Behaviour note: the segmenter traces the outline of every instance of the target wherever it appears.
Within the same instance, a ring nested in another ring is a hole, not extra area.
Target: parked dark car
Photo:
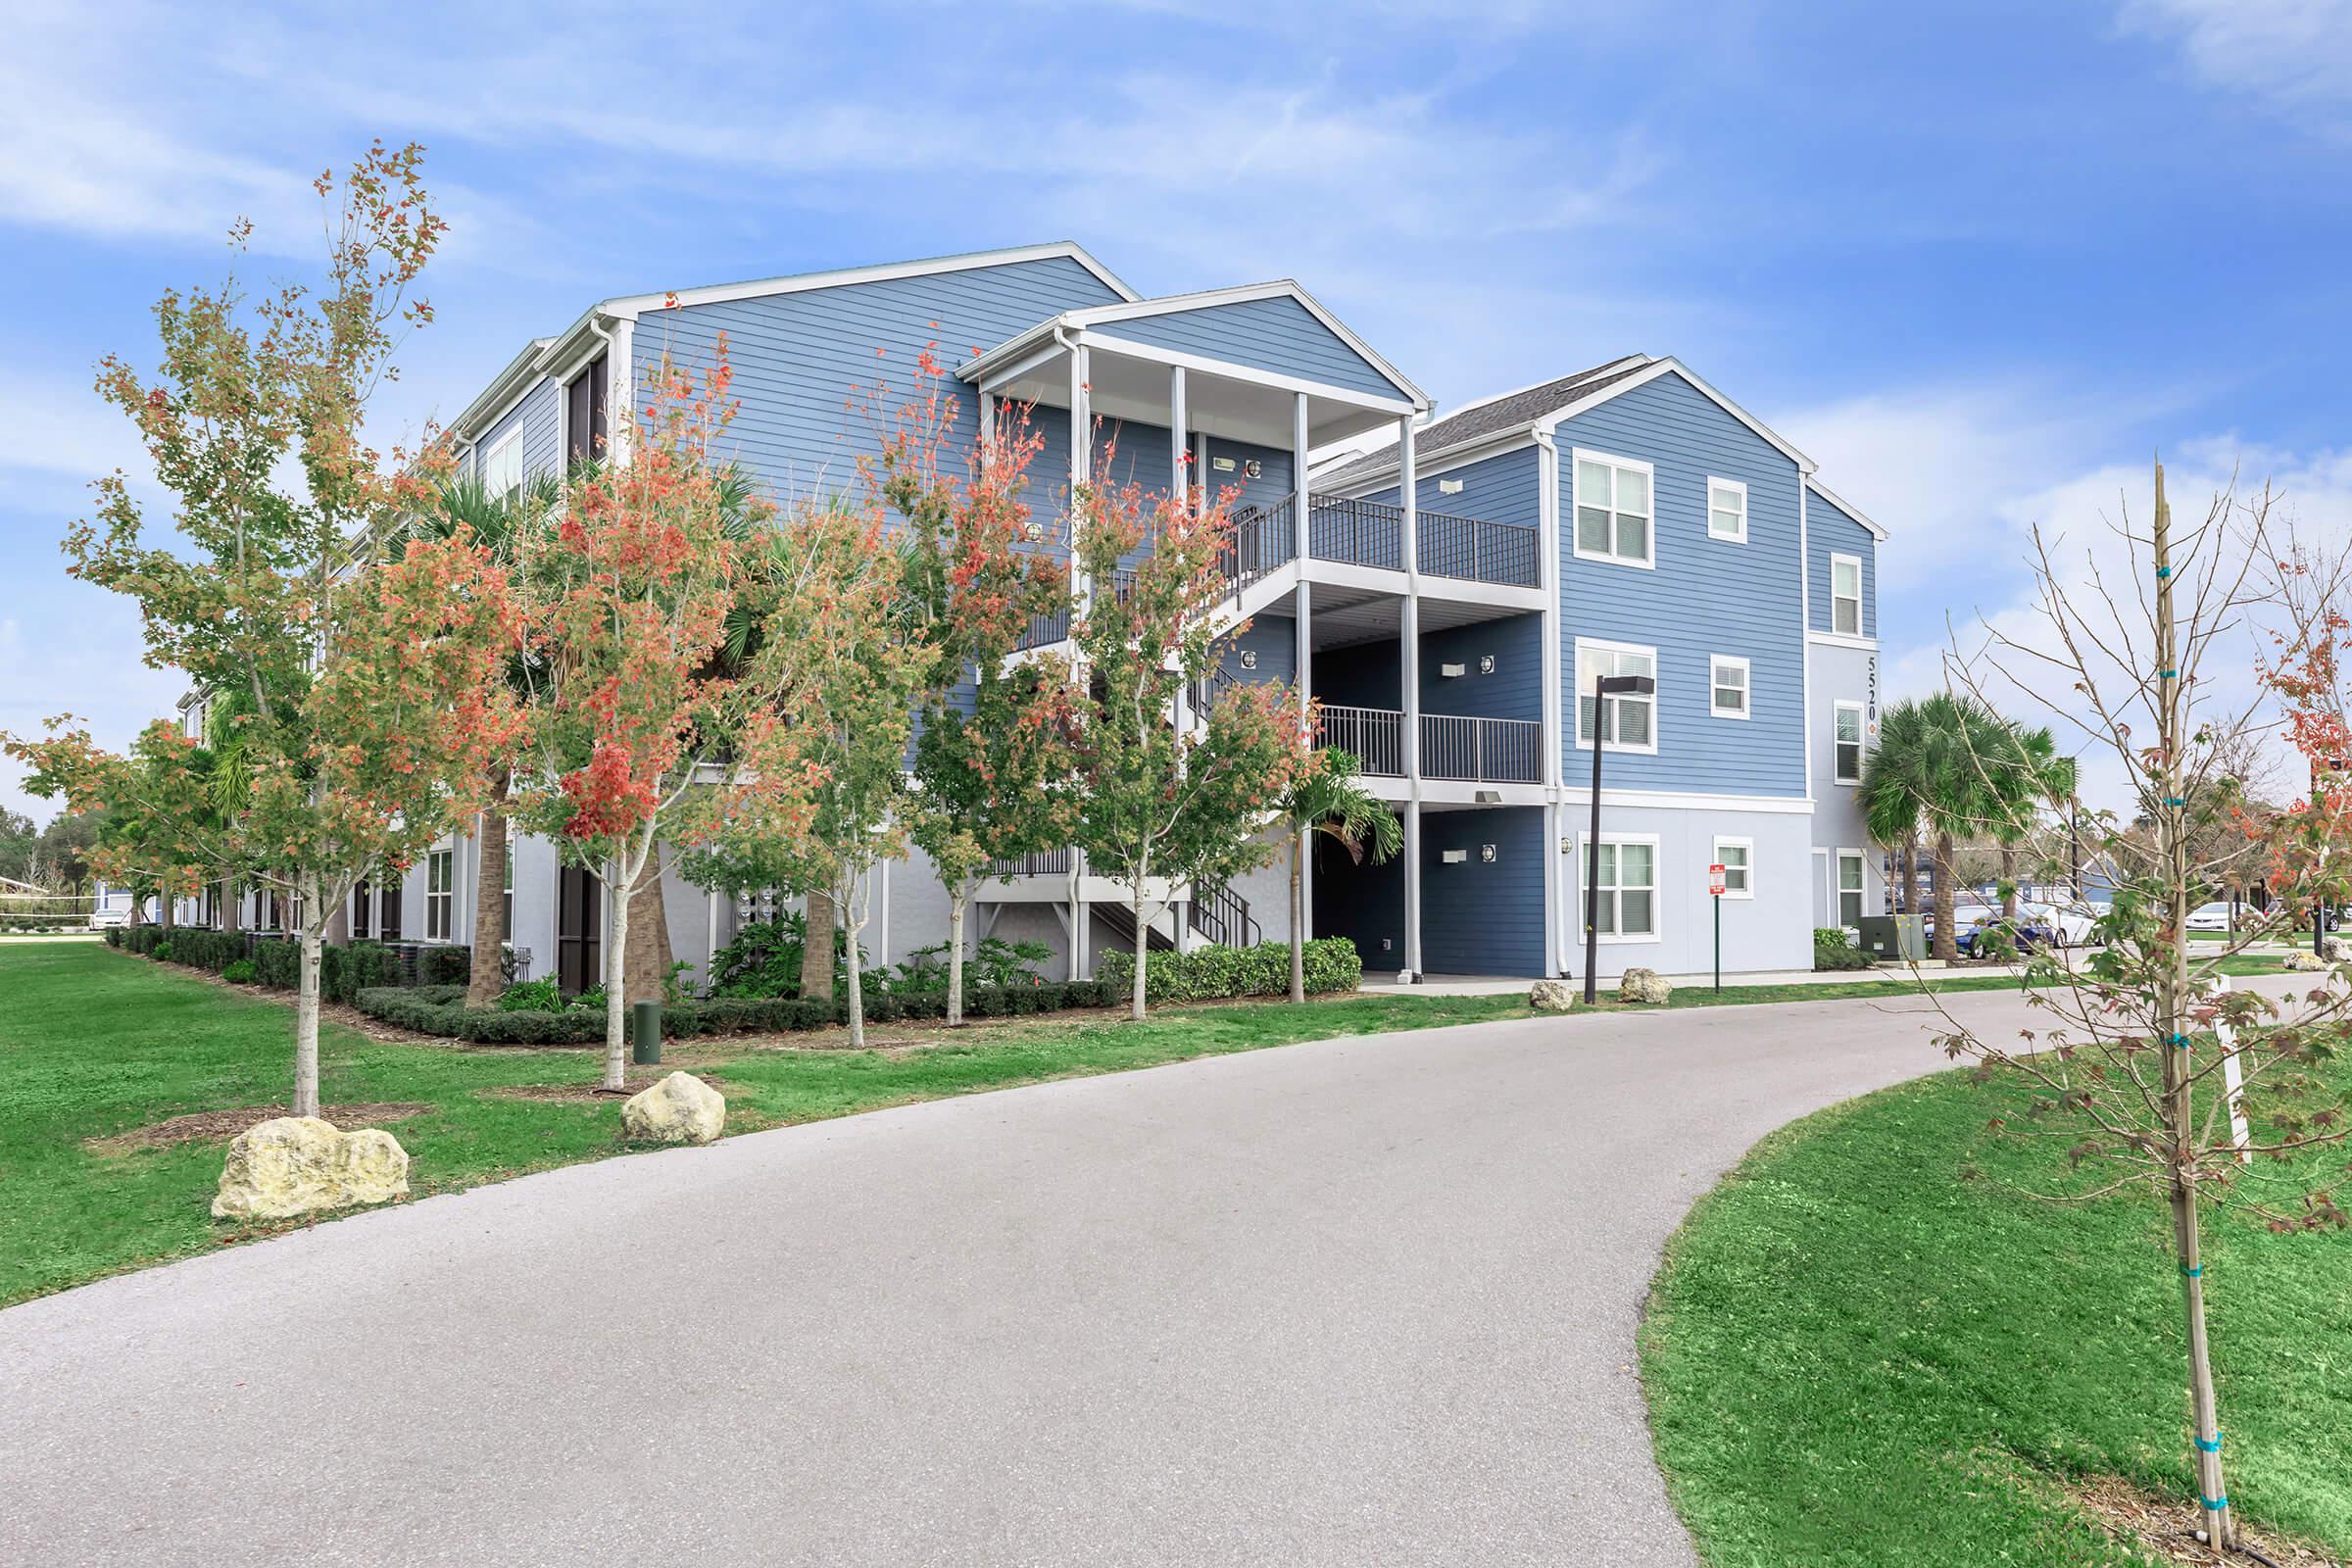
[[[2060,945],[2060,933],[2052,925],[2021,914],[2013,926],[1997,917],[1984,919],[1963,929],[1957,937],[1957,948],[1963,957],[1976,957],[1979,939],[1988,932],[2005,929],[2013,930],[2017,949],[2021,954]]]

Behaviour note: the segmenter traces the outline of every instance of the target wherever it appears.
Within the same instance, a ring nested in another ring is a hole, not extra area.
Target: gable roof
[[[1291,298],[1409,400],[1426,408],[1427,395],[1295,280],[1280,280],[1146,299],[1131,296],[1124,302],[1062,312],[981,353],[957,368],[958,378],[976,382],[1002,365],[1015,362],[1042,345],[1057,331],[1083,330],[1151,317],[1171,315],[1272,298]]]
[[[1875,539],[1883,542],[1889,537],[1888,530],[1824,485],[1808,475],[1807,485],[1812,492],[1828,502],[1840,513],[1869,531]]]
[[[1673,357],[1657,358],[1637,354],[1478,404],[1415,432],[1416,462],[1432,461],[1483,442],[1519,434],[1547,435],[1561,422],[1669,373],[1679,374],[1687,383],[1797,465],[1808,477],[1814,469],[1813,461]],[[1324,474],[1326,482],[1346,486],[1393,476],[1398,463],[1393,444]]]

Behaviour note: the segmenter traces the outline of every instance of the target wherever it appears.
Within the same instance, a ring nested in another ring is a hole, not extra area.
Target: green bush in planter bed
[[[231,983],[249,985],[257,983],[257,968],[251,959],[241,957],[221,968],[221,978]]]
[[[1268,942],[1245,950],[1208,945],[1187,954],[1152,952],[1147,967],[1147,998],[1152,1001],[1188,1001],[1288,994],[1290,961],[1288,944]],[[1306,942],[1303,953],[1304,986],[1309,995],[1353,991],[1360,985],[1362,964],[1353,943],[1342,937]],[[1114,1001],[1132,994],[1134,956],[1115,950],[1098,956],[1096,975],[1107,998]]]
[[[1814,928],[1814,966],[1815,971],[1839,971],[1867,969],[1873,966],[1873,959],[1868,953],[1854,945],[1851,932],[1844,928]]]

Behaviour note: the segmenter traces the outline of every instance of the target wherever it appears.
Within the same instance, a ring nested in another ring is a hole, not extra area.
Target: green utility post
[[[1713,907],[1714,949],[1714,988],[1718,993],[1721,989],[1721,910],[1726,889],[1725,865],[1713,862],[1710,866],[1710,892]]]
[[[632,1060],[639,1065],[656,1065],[662,1061],[661,1037],[661,1003],[652,1001],[639,1001],[633,1005],[632,1046]]]

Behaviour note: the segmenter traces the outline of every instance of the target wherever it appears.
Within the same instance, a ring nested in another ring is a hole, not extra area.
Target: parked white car
[[[2020,917],[2054,931],[2058,947],[2069,948],[2086,945],[2092,941],[2094,928],[2101,911],[2087,903],[2054,903],[2037,901],[2020,903]]]
[[[2230,929],[2230,906],[2225,902],[2216,902],[2202,905],[2188,914],[2185,924],[2188,930],[2226,932]]]
[[[103,906],[94,909],[89,917],[89,928],[95,930],[122,927],[128,925],[128,908]]]

